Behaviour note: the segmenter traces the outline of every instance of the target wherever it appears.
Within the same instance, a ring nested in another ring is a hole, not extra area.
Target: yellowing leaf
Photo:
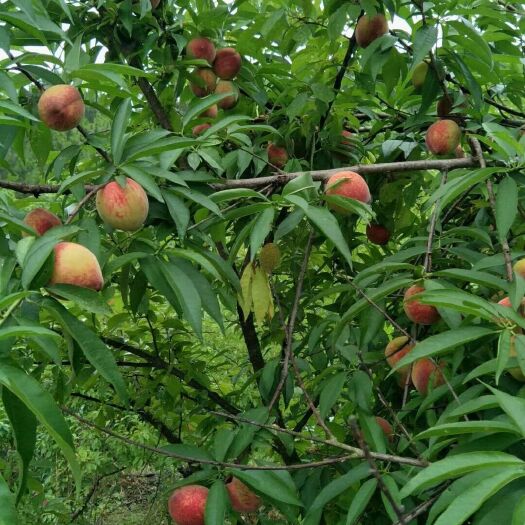
[[[245,319],[249,314],[252,307],[252,283],[254,276],[254,267],[252,263],[249,263],[245,268],[242,275],[240,280],[241,288],[241,293],[238,298],[239,303],[243,312]]]
[[[271,292],[268,281],[268,277],[262,268],[258,267],[255,270],[252,286],[252,291],[253,309],[257,323],[263,323],[268,314],[272,300]]]

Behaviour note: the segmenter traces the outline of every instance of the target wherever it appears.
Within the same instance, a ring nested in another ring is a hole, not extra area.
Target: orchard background
[[[525,524],[525,320],[522,316],[525,218],[524,57],[525,3],[490,0],[386,1],[171,0],[5,0],[0,3],[0,445],[0,524],[150,524],[209,525],[230,523],[350,525],[354,524],[521,525]],[[328,179],[339,171],[354,172],[341,184]]]

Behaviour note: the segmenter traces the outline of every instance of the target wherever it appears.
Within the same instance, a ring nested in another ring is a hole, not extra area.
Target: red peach
[[[188,485],[175,490],[169,499],[168,508],[170,515],[177,525],[204,525],[204,520],[207,497],[209,492],[206,487],[198,485]]]
[[[388,32],[388,24],[385,16],[381,14],[371,16],[365,15],[360,18],[357,24],[355,32],[356,42],[360,47],[365,48],[375,40]]]
[[[390,423],[385,419],[379,416],[376,416],[375,418],[378,425],[380,426],[388,441],[392,441],[394,437],[394,432],[392,427]]]
[[[352,142],[348,140],[344,140],[347,139],[349,139],[353,137],[353,133],[351,131],[344,129],[341,132],[341,138],[342,136],[341,145],[346,146],[351,146],[352,144]]]
[[[437,155],[451,155],[460,143],[461,137],[461,131],[457,123],[452,120],[445,119],[436,122],[429,127],[426,134],[426,144],[430,152]]]
[[[414,344],[410,342],[408,337],[404,336],[399,336],[390,341],[385,348],[384,354],[388,363],[392,369],[394,368],[400,360],[414,348]],[[407,377],[410,372],[410,364],[397,370],[397,373],[401,375],[402,380],[401,382],[404,387]]]
[[[200,115],[201,118],[216,118],[218,115],[218,108],[217,104],[214,104],[207,109],[202,113]]]
[[[390,238],[391,234],[389,230],[385,227],[381,225],[377,224],[369,224],[366,228],[366,234],[369,241],[375,244],[382,245],[387,244]]]
[[[202,37],[198,37],[200,38],[195,38],[189,41],[186,47],[186,51],[188,58],[195,59],[204,59],[211,65],[215,59],[216,53],[215,47],[213,43],[209,39]]]
[[[195,96],[201,98],[213,93],[216,87],[217,78],[214,72],[209,68],[198,68],[192,73],[192,77],[195,82],[190,83],[190,87]]]
[[[71,242],[61,242],[54,246],[54,266],[52,276],[49,284],[69,284],[81,287],[93,289],[97,291],[103,287],[103,279],[101,269],[96,256],[87,248],[79,244]]]
[[[198,125],[194,126],[192,130],[192,134],[195,136],[197,136],[203,133],[208,129],[212,126],[211,125],[207,123],[205,123]]]
[[[437,309],[433,306],[423,304],[413,297],[415,295],[425,291],[424,287],[417,285],[413,285],[405,291],[403,304],[404,310],[408,318],[415,323],[425,325],[430,325],[435,323],[440,319],[440,315]]]
[[[54,85],[45,90],[41,96],[38,103],[38,110],[41,119],[48,128],[59,131],[67,131],[76,127],[79,123],[84,115],[85,107],[82,98],[78,89],[70,85]]]
[[[218,50],[213,65],[213,70],[218,77],[224,80],[232,80],[238,73],[241,67],[242,60],[240,54],[233,48],[224,48]]]
[[[438,366],[431,360],[427,358],[417,360],[414,364],[413,363],[411,377],[412,381],[419,393],[426,396],[431,384],[433,389],[445,383],[445,380],[442,371],[442,366]]]
[[[233,510],[240,513],[252,513],[258,510],[262,503],[261,499],[242,482],[234,476],[231,481],[225,485],[228,492],[231,504]]]
[[[277,146],[271,143],[269,143],[267,147],[268,161],[275,166],[280,169],[284,167],[288,161],[288,154],[285,148]]]
[[[222,94],[231,93],[231,95],[224,98],[217,103],[218,107],[222,109],[230,109],[236,106],[239,96],[239,91],[233,82],[224,80],[219,80],[215,89],[215,94]]]
[[[325,191],[326,195],[334,195],[354,199],[364,203],[371,203],[371,195],[367,184],[363,177],[356,173],[351,171],[341,171],[330,177],[327,182]],[[349,212],[340,206],[330,204],[330,206],[333,210],[343,214],[344,214]]]
[[[115,181],[110,182],[97,192],[96,199],[96,205],[99,215],[103,221],[116,229],[120,229],[126,231],[133,231],[139,229],[144,223],[148,214],[149,208],[149,204],[147,194],[140,185],[130,178],[126,178],[126,186],[123,188]]]
[[[24,219],[24,223],[32,228],[38,236],[42,235],[48,230],[54,227],[59,226],[62,224],[61,220],[53,213],[43,208],[36,208],[29,212]],[[24,231],[22,236],[28,236]]]

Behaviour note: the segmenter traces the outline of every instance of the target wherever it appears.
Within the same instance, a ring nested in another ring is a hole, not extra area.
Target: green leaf
[[[17,501],[19,501],[25,491],[27,480],[29,465],[33,457],[36,443],[36,435],[37,421],[33,413],[27,408],[25,404],[8,389],[2,389],[2,397],[4,408],[12,426],[16,445],[16,449],[21,461],[21,467],[20,480],[18,484],[18,490]],[[0,517],[0,524],[2,523]]]
[[[302,507],[303,505],[298,496],[297,489],[289,472],[287,471],[261,471],[239,470],[233,470],[232,474],[255,491],[263,496],[267,496],[277,501],[291,505]]]
[[[266,238],[269,234],[272,228],[275,214],[275,211],[273,207],[268,207],[253,220],[253,227],[250,234],[250,260],[253,261],[259,249],[263,244]]]
[[[465,434],[506,432],[511,433],[518,433],[518,429],[515,425],[507,423],[503,421],[486,420],[480,421],[476,420],[476,421],[459,422],[436,425],[418,434],[414,439],[424,439],[437,436],[448,436]]]
[[[183,200],[172,192],[168,190],[162,191],[162,195],[167,206],[170,214],[176,226],[178,234],[181,239],[184,239],[190,220],[190,213]]]
[[[496,200],[496,225],[501,239],[505,239],[518,213],[518,188],[516,182],[512,178],[507,176],[498,184],[497,188],[498,188]]]
[[[62,298],[72,301],[83,310],[97,314],[104,315],[111,315],[111,310],[101,294],[93,290],[68,284],[54,284],[56,285],[46,287],[48,291]]]
[[[493,467],[514,466],[523,466],[524,462],[515,456],[501,452],[486,451],[488,452],[473,452],[455,455],[435,462],[421,471],[415,476],[410,479],[400,492],[403,499],[412,494],[421,492],[425,489],[438,484],[445,480],[457,477],[470,472],[485,468]]]
[[[117,165],[121,162],[124,146],[125,138],[125,132],[129,122],[131,114],[131,100],[128,98],[123,100],[118,109],[113,120],[111,128],[111,150],[114,163]]]
[[[510,356],[511,343],[512,333],[510,330],[503,330],[500,334],[498,342],[497,366],[495,380],[496,378],[496,384],[498,384],[501,375],[506,368],[507,363]]]
[[[206,500],[205,515],[205,525],[223,525],[225,522],[226,512],[229,504],[229,500],[225,485],[222,480],[217,480],[211,487]]]
[[[525,496],[523,496],[519,501],[514,510],[513,516],[512,519],[512,524],[510,525],[522,525],[525,521]]]
[[[523,437],[525,437],[525,400],[519,397],[513,396],[487,385],[487,386],[496,398],[501,408],[513,422],[520,431]]]
[[[308,514],[323,508],[326,504],[338,496],[353,485],[366,478],[370,475],[370,468],[367,463],[363,463],[345,474],[333,480],[325,486],[322,489],[317,495],[308,510]]]
[[[309,220],[330,240],[343,256],[351,268],[352,264],[350,251],[347,243],[340,229],[339,224],[335,218],[328,209],[315,207],[310,205],[300,196],[288,194],[285,199],[302,209]]]
[[[31,376],[7,361],[0,360],[0,384],[7,388],[27,406],[54,439],[68,461],[78,488],[80,487],[80,467],[75,456],[73,438],[65,419],[49,393],[42,389],[41,385]]]
[[[1,474],[0,476],[0,525],[19,525],[15,504],[15,498]]]
[[[207,109],[224,99],[234,94],[233,92],[227,92],[229,93],[213,94],[208,96],[201,99],[195,99],[195,103],[189,107],[182,120],[183,128],[194,118],[202,113]],[[248,120],[251,118],[242,116],[242,120]]]
[[[422,341],[417,343],[415,347],[397,363],[394,369],[395,370],[412,363],[418,359],[425,357],[434,357],[445,353],[457,347],[495,333],[495,331],[485,328],[472,326],[448,331],[426,338]]]
[[[429,52],[437,42],[438,32],[437,26],[423,25],[416,31],[414,38],[414,48],[411,71],[427,56]]]
[[[364,482],[355,495],[350,505],[346,519],[345,525],[352,525],[356,524],[367,506],[377,488],[377,479],[371,479]]]
[[[36,326],[20,326],[12,326],[0,329],[0,340],[8,339],[12,337],[28,337],[32,336],[49,337],[56,338],[60,339],[60,334],[57,333],[44,327]]]
[[[325,383],[320,393],[319,410],[320,414],[323,419],[327,416],[330,410],[338,399],[346,381],[346,372],[340,372]]]
[[[63,307],[57,300],[47,299],[41,305],[59,322],[72,339],[74,339],[85,356],[91,364],[105,380],[112,384],[120,398],[126,403],[128,403],[128,395],[125,383],[117,365],[114,355],[95,333]]]
[[[196,446],[184,444],[170,444],[163,447],[161,449],[185,458],[189,460],[202,460],[209,461],[213,459],[207,451],[203,449]]]
[[[445,512],[436,520],[435,525],[461,525],[467,522],[468,518],[474,514],[479,509],[483,503],[512,481],[525,476],[525,470],[521,467],[516,468],[509,468],[498,474],[493,474],[489,477],[470,487],[457,497],[452,502]]]

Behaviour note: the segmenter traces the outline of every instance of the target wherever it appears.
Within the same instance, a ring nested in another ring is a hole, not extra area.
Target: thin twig
[[[75,217],[90,199],[94,197],[99,190],[105,186],[105,184],[101,184],[93,187],[78,203],[75,208],[71,213],[68,218],[65,224],[67,225],[71,223]]]
[[[384,482],[371,455],[369,448],[363,437],[362,433],[357,424],[355,418],[351,418],[350,425],[354,437],[363,451],[366,459],[381,491],[389,502],[398,518],[400,525],[407,525],[403,514],[403,510],[397,504],[390,491]]]
[[[280,395],[288,375],[290,356],[293,350],[293,334],[305,277],[312,248],[313,242],[314,232],[311,231],[308,238],[304,254],[303,260],[298,277],[296,285],[296,292],[288,323],[285,327],[285,332],[286,344],[284,358],[280,380],[271,399],[268,410],[270,411],[278,399]]]

